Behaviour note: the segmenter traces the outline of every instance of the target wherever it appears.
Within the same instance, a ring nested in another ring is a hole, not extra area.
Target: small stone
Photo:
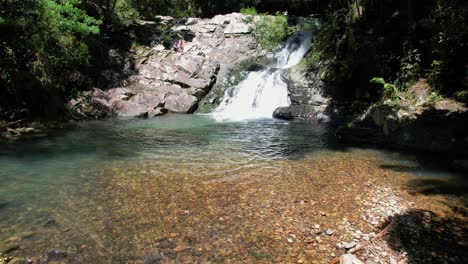
[[[407,264],[408,263],[407,259],[404,258],[402,259],[397,263],[400,264]]]
[[[52,261],[60,261],[66,258],[71,255],[72,255],[72,253],[65,251],[57,249],[54,249],[47,252],[47,258],[50,262],[49,263]]]
[[[165,249],[168,248],[172,248],[176,246],[175,240],[171,239],[164,238],[157,241],[158,245],[156,246],[159,248]]]
[[[318,236],[315,238],[316,242],[321,243],[322,241],[320,236]]]
[[[349,254],[345,254],[340,256],[340,262],[338,263],[343,264],[353,264],[353,260],[356,258],[355,255]]]
[[[322,211],[321,211],[318,213],[322,216],[327,216],[327,213]]]
[[[5,241],[8,242],[16,242],[21,240],[21,237],[17,236],[14,236],[9,238]]]
[[[19,250],[20,248],[19,244],[15,243],[11,243],[9,244],[8,244],[0,248],[0,253],[7,254],[12,252],[15,251]]]
[[[336,249],[340,250],[343,249],[344,249],[344,245],[343,242],[340,242],[336,244]]]
[[[34,236],[34,232],[30,231],[25,231],[27,232],[23,232],[21,235],[22,239],[26,239],[30,238]]]
[[[325,232],[325,234],[329,236],[333,235],[334,231],[329,229],[328,228]]]
[[[22,264],[26,263],[26,259],[24,258],[16,257],[12,259],[7,263],[10,264]]]
[[[352,241],[354,242],[343,243],[343,247],[347,250],[349,250],[355,247],[356,247],[357,243],[356,245],[356,242]]]
[[[162,259],[162,256],[156,253],[154,253],[147,256],[143,259],[143,263],[146,264],[157,264],[161,263]]]
[[[162,254],[167,257],[171,259],[176,259],[178,256],[178,252],[174,251],[176,250],[168,249],[163,249]]]
[[[175,248],[174,247],[174,251],[179,252],[179,253],[184,251],[190,248],[184,245],[180,245],[178,246]]]
[[[312,227],[315,229],[320,229],[320,225],[318,224],[316,224]]]
[[[54,227],[58,227],[61,225],[55,220],[54,219],[47,221],[43,226],[43,227],[48,228]]]
[[[35,264],[39,262],[39,259],[36,257],[29,257],[26,259],[26,263],[29,264]]]
[[[327,247],[323,245],[319,245],[318,248],[319,251],[323,252],[327,251],[328,248]]]

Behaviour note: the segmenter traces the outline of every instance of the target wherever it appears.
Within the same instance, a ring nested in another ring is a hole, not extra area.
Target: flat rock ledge
[[[183,113],[191,113],[196,110],[201,99],[205,97],[219,78],[231,67],[237,63],[252,57],[256,54],[256,43],[251,34],[254,18],[238,13],[219,15],[211,19],[190,18],[178,23],[171,17],[161,17],[161,22],[140,22],[137,26],[156,29],[163,24],[166,28],[165,34],[175,42],[182,37],[185,41],[184,50],[177,52],[173,50],[172,45],[167,45],[167,38],[155,33],[151,45],[134,47],[129,51],[110,50],[109,56],[122,64],[121,72],[106,69],[102,73],[105,85],[83,93],[78,97],[69,101],[68,106],[72,119],[78,120],[87,119],[97,119],[116,116],[127,117],[152,117],[164,114],[168,112]]]

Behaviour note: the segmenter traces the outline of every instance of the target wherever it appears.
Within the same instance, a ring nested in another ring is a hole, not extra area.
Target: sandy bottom
[[[332,263],[347,250],[336,244],[355,242],[355,246],[349,249],[363,261],[372,260],[377,263],[468,263],[467,235],[466,185],[464,180],[455,176],[439,177],[421,176],[416,165],[393,161],[375,151],[354,150],[350,151],[325,151],[291,160],[274,160],[239,164],[225,163],[161,164],[148,159],[112,163],[88,172],[93,174],[95,178],[83,180],[79,189],[75,187],[64,193],[61,200],[50,201],[50,208],[28,208],[25,214],[3,230],[6,238],[0,245],[4,248],[19,246],[6,254],[2,258],[28,259],[37,264],[48,250],[48,260],[58,259],[67,263]],[[50,249],[60,250],[51,254]]]

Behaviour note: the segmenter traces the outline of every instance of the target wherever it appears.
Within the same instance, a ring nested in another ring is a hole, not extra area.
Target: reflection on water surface
[[[231,122],[219,123],[206,116],[169,115],[149,120],[111,120],[78,123],[76,127],[53,136],[28,142],[2,144],[0,155],[0,247],[13,243],[19,243],[23,249],[12,253],[21,256],[38,255],[55,248],[75,253],[80,252],[80,257],[93,259],[94,263],[114,261],[139,260],[150,252],[157,239],[175,233],[179,237],[190,229],[193,233],[178,242],[193,238],[192,244],[202,247],[201,239],[211,239],[195,232],[215,232],[203,227],[182,225],[178,216],[195,212],[201,215],[191,221],[194,225],[203,220],[208,224],[213,217],[224,217],[220,208],[243,207],[243,196],[255,195],[268,191],[272,193],[289,190],[295,185],[313,187],[323,198],[331,194],[320,192],[324,184],[333,184],[349,177],[358,181],[366,178],[399,179],[412,176],[453,177],[448,171],[423,168],[414,156],[342,145],[334,137],[333,129],[324,125],[266,119],[243,122]],[[225,224],[226,232],[217,235],[245,232],[237,223]],[[207,203],[214,194],[224,196],[211,204]],[[242,217],[250,212],[231,209]],[[203,250],[208,259],[217,255]],[[308,186],[311,181],[318,184]]]

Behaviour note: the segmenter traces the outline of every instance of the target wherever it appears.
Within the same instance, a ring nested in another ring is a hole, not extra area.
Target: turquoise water
[[[368,149],[340,143],[335,137],[333,128],[323,124],[312,124],[304,122],[288,122],[270,119],[218,123],[208,116],[168,115],[153,119],[109,120],[77,123],[73,128],[58,132],[46,138],[14,143],[2,143],[0,152],[0,247],[16,240],[23,248],[12,255],[29,256],[39,255],[51,249],[58,248],[76,253],[83,245],[96,244],[111,245],[116,242],[112,238],[112,222],[106,209],[106,202],[101,199],[102,186],[106,186],[107,173],[112,170],[118,173],[128,168],[137,173],[130,177],[152,173],[152,177],[178,175],[186,177],[210,177],[214,175],[260,177],[265,174],[282,174],[285,169],[274,162],[300,161],[307,157],[337,152],[355,152],[359,155],[378,156],[393,164],[400,164],[402,168],[413,168],[412,174],[427,176],[451,176],[450,172],[425,168],[416,160],[414,155]],[[104,256],[112,253],[101,254],[93,250],[93,257],[106,263]],[[98,239],[95,234],[101,234]]]

